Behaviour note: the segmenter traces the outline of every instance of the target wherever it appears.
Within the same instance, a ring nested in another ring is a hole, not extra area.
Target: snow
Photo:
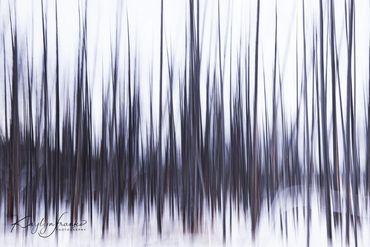
[[[144,215],[141,210],[136,209],[136,213],[129,218],[126,212],[121,220],[121,230],[117,229],[115,218],[111,211],[109,228],[105,236],[102,236],[102,225],[101,218],[96,209],[94,209],[93,222],[89,222],[84,226],[84,230],[72,232],[59,230],[58,235],[54,234],[47,238],[43,238],[35,234],[26,234],[25,230],[20,228],[11,232],[11,224],[1,223],[0,246],[82,246],[185,246],[266,246],[307,246],[307,222],[304,217],[305,209],[305,202],[301,197],[296,200],[281,192],[279,197],[274,201],[274,205],[268,215],[266,203],[263,204],[259,225],[254,240],[252,239],[250,218],[248,210],[246,215],[240,211],[239,219],[234,207],[232,217],[232,231],[230,227],[229,209],[227,206],[226,230],[226,238],[224,242],[222,232],[222,213],[217,214],[213,222],[211,222],[210,212],[205,213],[203,223],[199,232],[194,234],[183,233],[181,222],[175,217],[174,222],[170,219],[168,207],[164,212],[162,237],[158,235],[156,226],[155,213],[153,209],[148,226],[144,226]],[[345,238],[345,217],[343,217],[342,230],[338,227],[334,232],[331,245],[326,236],[326,222],[323,207],[319,204],[319,194],[315,190],[310,198],[311,208],[310,239],[310,246],[347,246]],[[370,231],[369,218],[363,217],[358,230],[358,246],[365,246],[370,240],[370,236],[366,233]],[[350,229],[350,236],[349,245],[355,245],[353,229]],[[293,212],[292,208],[298,208],[298,218]],[[280,213],[282,217],[283,232],[281,231]],[[81,219],[89,219],[86,215]]]

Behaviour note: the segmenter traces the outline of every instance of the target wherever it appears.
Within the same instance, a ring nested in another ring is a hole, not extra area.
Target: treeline
[[[347,241],[353,228],[356,243],[359,226],[359,190],[370,188],[370,135],[369,126],[370,104],[368,88],[365,118],[366,142],[361,141],[356,120],[356,44],[354,0],[345,1],[345,21],[347,69],[345,78],[341,78],[336,30],[335,0],[317,2],[319,11],[312,28],[312,36],[307,34],[305,0],[302,3],[302,38],[302,50],[296,49],[296,82],[284,81],[279,62],[278,12],[275,10],[274,59],[270,87],[266,87],[265,68],[261,67],[260,0],[256,4],[255,33],[251,34],[246,44],[240,44],[236,57],[231,57],[233,47],[227,48],[221,36],[220,0],[217,4],[217,48],[215,62],[204,55],[204,36],[201,27],[199,0],[189,0],[187,4],[183,66],[179,78],[174,76],[175,63],[164,41],[164,4],[161,0],[159,62],[159,78],[151,78],[148,122],[143,121],[142,85],[136,54],[133,50],[128,18],[126,32],[121,35],[120,26],[126,16],[120,8],[116,14],[117,32],[111,43],[108,89],[102,92],[102,114],[99,119],[93,118],[93,101],[88,63],[92,59],[87,52],[88,42],[87,3],[79,3],[79,33],[77,54],[69,54],[78,58],[72,81],[61,81],[59,51],[58,6],[61,2],[55,1],[54,38],[50,38],[48,12],[44,9],[45,1],[41,0],[42,17],[42,63],[37,65],[24,40],[32,38],[18,32],[15,4],[9,8],[9,21],[10,33],[2,32],[3,94],[4,128],[0,130],[0,199],[4,206],[3,215],[11,222],[26,214],[34,219],[40,215],[48,219],[58,218],[62,204],[70,208],[71,221],[87,215],[92,225],[94,207],[102,218],[102,234],[107,233],[112,212],[120,229],[122,214],[133,215],[135,210],[144,210],[145,224],[156,219],[158,232],[162,234],[164,209],[168,208],[172,219],[179,218],[185,232],[201,232],[203,219],[211,212],[211,218],[222,215],[224,240],[231,226],[231,213],[243,213],[251,223],[252,236],[256,233],[263,205],[267,205],[269,213],[277,193],[280,189],[302,184],[304,189],[298,193],[306,196],[307,242],[310,235],[310,192],[314,186],[320,188],[328,239],[332,238],[334,227],[345,227]],[[282,89],[284,84],[297,86],[296,110],[293,121],[288,120],[284,107]],[[73,86],[73,98],[64,98],[60,92],[63,82]],[[362,171],[359,153],[361,145],[366,145],[366,159]],[[201,85],[206,89],[205,108],[201,107]],[[231,83],[230,88],[229,102],[225,102],[225,83]],[[159,86],[159,102],[152,99],[154,86]],[[333,191],[346,197],[345,206],[339,202]],[[124,53],[120,52],[122,39],[126,39],[127,45]],[[93,121],[101,121],[101,129],[94,131]],[[272,100],[267,99],[265,90],[271,90]],[[11,39],[11,49],[6,49],[6,39]],[[124,71],[120,70],[121,60],[126,60]],[[259,102],[263,102],[265,111],[259,112]],[[263,90],[265,97],[258,100],[259,90]],[[175,99],[175,88],[179,86],[179,98]],[[55,66],[49,64],[50,56],[55,58]],[[54,49],[50,49],[49,40],[55,41]],[[55,94],[50,95],[50,88],[55,88]],[[226,74],[225,66],[229,66],[230,73]],[[41,91],[34,90],[40,83]],[[346,210],[337,210],[338,204]],[[229,51],[230,59],[224,57]],[[259,78],[261,69],[264,78]]]

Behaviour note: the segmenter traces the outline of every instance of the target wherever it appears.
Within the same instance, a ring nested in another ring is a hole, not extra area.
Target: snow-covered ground
[[[195,234],[183,233],[181,221],[175,219],[173,223],[169,216],[168,210],[165,210],[163,222],[163,235],[158,236],[155,217],[151,217],[148,226],[145,228],[143,210],[137,210],[133,217],[129,217],[125,213],[122,219],[120,232],[116,227],[115,216],[111,215],[109,228],[106,235],[102,237],[102,227],[101,216],[94,210],[93,222],[89,222],[78,231],[72,233],[68,231],[59,231],[57,236],[53,234],[47,238],[43,238],[35,234],[25,234],[25,230],[20,228],[11,232],[11,224],[6,224],[2,219],[0,239],[0,246],[79,246],[83,247],[96,246],[307,246],[307,221],[304,217],[305,200],[299,198],[295,201],[284,193],[280,193],[279,197],[275,200],[269,215],[265,203],[263,207],[258,228],[254,240],[252,239],[249,212],[246,216],[241,212],[238,219],[237,213],[234,208],[231,220],[232,228],[230,232],[230,221],[229,212],[226,213],[226,239],[223,241],[222,226],[222,215],[218,214],[212,223],[209,212],[205,214],[201,230]],[[311,198],[311,216],[309,246],[330,246],[326,233],[326,224],[324,212],[319,202],[318,193],[313,191]],[[347,244],[345,237],[345,223],[343,220],[341,228],[335,228],[331,246],[355,246],[354,231],[350,229],[350,240]],[[358,246],[366,246],[370,241],[369,231],[370,227],[368,218],[363,217],[357,231],[358,241]],[[298,216],[293,213],[292,207],[299,208]],[[64,220],[68,221],[68,209],[66,214]],[[81,219],[89,219],[84,215]],[[155,215],[153,210],[152,215]]]

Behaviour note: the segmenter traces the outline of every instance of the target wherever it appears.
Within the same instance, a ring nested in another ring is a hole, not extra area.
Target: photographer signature
[[[62,217],[68,214],[65,212],[58,216],[56,222],[47,221],[43,218],[37,222],[32,220],[31,216],[26,216],[22,218],[11,224],[12,225],[11,232],[15,229],[20,228],[28,230],[29,229],[31,230],[31,234],[36,234],[43,238],[47,238],[54,234],[57,231],[83,231],[86,229],[82,227],[87,224],[86,220],[77,221],[73,222],[63,221]]]

